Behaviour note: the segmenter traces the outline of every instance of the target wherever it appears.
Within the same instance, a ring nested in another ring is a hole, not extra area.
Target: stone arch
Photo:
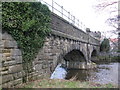
[[[84,48],[80,45],[77,43],[72,43],[74,44],[69,44],[63,49],[61,53],[59,53],[58,59],[58,63],[57,64],[61,63],[65,63],[64,60],[66,58],[64,58],[66,54],[70,53],[74,50],[75,51],[81,52],[79,53],[83,56],[81,57],[84,57],[86,63],[86,55],[85,48]]]
[[[70,51],[71,52],[66,53],[66,56],[65,54],[63,58],[67,61],[70,61],[68,60],[72,61],[71,60],[74,61],[85,61],[85,57],[83,53],[79,50],[78,49],[74,49]]]
[[[97,59],[98,53],[96,49],[93,49],[92,53],[91,54],[91,61],[95,62]]]
[[[70,40],[68,41],[70,44],[65,45],[67,46],[63,46],[65,47],[60,49],[62,49],[60,53],[58,53],[58,55],[56,57],[56,61],[54,65],[53,72],[54,70],[57,66],[57,65],[61,63],[61,64],[65,65],[66,63],[65,58],[65,54],[66,56],[69,52],[70,53],[74,51],[76,51],[80,54],[78,55],[82,55],[80,56],[84,58],[81,59],[85,59],[81,61],[87,62],[86,57],[86,55],[85,48],[80,45],[76,42],[75,41],[73,42],[72,40],[73,43],[70,43]],[[67,40],[62,40],[65,41]]]
[[[95,48],[92,52],[91,57],[94,56],[98,55],[97,54],[97,50]]]

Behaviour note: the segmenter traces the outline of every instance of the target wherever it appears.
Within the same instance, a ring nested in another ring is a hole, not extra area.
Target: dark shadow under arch
[[[92,51],[91,58],[93,56],[97,56],[97,51],[95,49]]]
[[[83,53],[79,50],[75,49],[73,49],[73,50],[69,52],[63,57],[65,61],[76,61],[85,62],[86,60]]]
[[[97,58],[98,55],[96,50],[94,49],[91,54],[91,61],[96,62]]]

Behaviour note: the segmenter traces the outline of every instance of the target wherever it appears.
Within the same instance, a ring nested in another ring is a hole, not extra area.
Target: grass
[[[101,84],[92,82],[87,82],[89,81],[85,82],[75,81],[70,80],[66,80],[52,79],[40,79],[42,80],[33,81],[23,84],[20,85],[15,88],[116,88],[118,87],[111,84],[103,84],[105,85]]]

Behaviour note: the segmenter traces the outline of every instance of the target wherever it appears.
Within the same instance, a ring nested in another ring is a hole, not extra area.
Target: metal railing
[[[40,2],[47,5],[52,12],[63,18],[73,25],[82,30],[86,32],[86,26],[78,19],[68,11],[63,8],[64,7],[60,5],[53,0],[51,0],[51,3],[48,3],[43,0],[39,0]]]

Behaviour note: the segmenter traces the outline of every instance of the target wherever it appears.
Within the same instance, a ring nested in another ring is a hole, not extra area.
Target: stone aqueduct
[[[51,34],[46,37],[46,40],[44,45],[42,49],[41,48],[33,63],[33,71],[30,75],[29,79],[35,79],[43,77],[49,77],[52,73],[57,65],[60,63],[67,65],[69,63],[69,64],[68,66],[73,63],[76,65],[75,63],[83,62],[90,63],[92,54],[100,53],[99,52],[99,44],[100,44],[99,40],[94,37],[90,36],[89,33],[86,33],[79,29],[62,18],[53,13],[51,15],[52,20],[51,23],[51,28],[52,30]],[[0,52],[1,60],[0,67],[0,72],[2,76],[2,80],[1,85],[4,87],[13,87],[21,83],[22,83],[22,79],[25,74],[22,65],[22,55],[20,50],[17,45],[16,41],[8,34],[6,32],[2,33],[3,32],[0,33],[2,37],[1,39],[0,46],[2,52]],[[74,65],[72,66],[74,69]],[[73,62],[71,63],[70,63],[69,62]]]

